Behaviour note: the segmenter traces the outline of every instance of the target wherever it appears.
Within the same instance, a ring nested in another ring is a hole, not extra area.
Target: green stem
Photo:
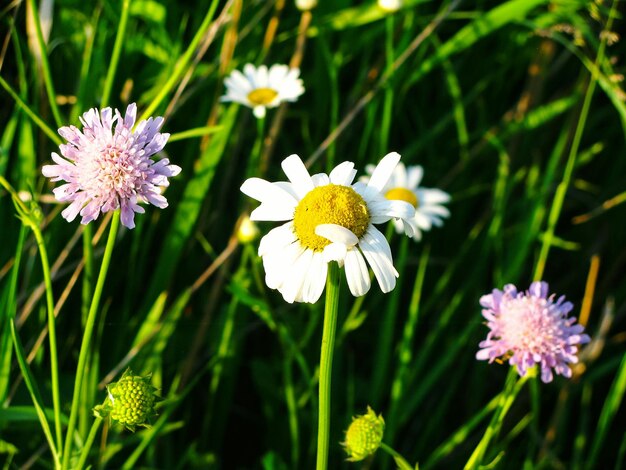
[[[492,439],[498,434],[505,416],[512,405],[518,393],[531,374],[531,370],[527,372],[526,375],[516,380],[517,372],[516,367],[510,367],[503,392],[501,393],[499,403],[485,432],[464,468],[466,470],[472,470],[478,468],[482,463],[483,458]]]
[[[88,78],[90,68],[93,55],[95,39],[97,32],[99,19],[102,9],[102,1],[99,1],[94,10],[91,23],[85,27],[85,34],[86,38],[84,46],[81,65],[78,82],[78,89],[76,93],[76,101],[71,110],[69,122],[74,125],[78,120],[79,113],[83,111],[87,90],[91,89],[91,82]]]
[[[100,270],[83,334],[76,373],[70,418],[69,418],[64,450],[63,455],[63,469],[69,469],[70,456],[72,448],[73,436],[79,409],[80,400],[80,396],[83,386],[83,380],[94,327],[98,309],[103,288],[110,262],[117,232],[120,220],[120,211],[116,210],[113,215],[109,230],[109,234]]]
[[[385,434],[388,439],[393,442],[397,424],[397,417],[399,413],[401,401],[404,395],[407,379],[407,372],[413,360],[413,350],[412,346],[416,331],[419,318],[422,293],[422,288],[429,257],[430,247],[426,247],[422,255],[412,291],[413,293],[410,302],[408,312],[408,317],[404,326],[402,337],[400,344],[398,356],[398,364],[392,384],[389,411]],[[403,241],[409,241],[406,236]]]
[[[55,92],[50,71],[47,54],[47,48],[42,33],[40,20],[37,8],[33,0],[27,0],[29,6],[32,11],[38,45],[40,50],[41,58],[41,64],[43,77],[52,113],[54,117],[57,127],[62,127],[63,123],[56,101],[56,92]]]
[[[600,45],[588,87],[586,92],[564,172],[563,178],[556,191],[548,218],[548,225],[543,240],[534,275],[534,280],[541,280],[545,267],[557,224],[564,201],[567,190],[574,170],[579,148],[589,111],[596,84],[597,84],[599,73],[599,68],[604,58],[604,53],[606,46],[606,34]],[[616,2],[614,0],[604,31],[610,31],[616,11]]]
[[[31,227],[35,236],[39,250],[42,266],[46,294],[48,325],[48,334],[50,350],[50,357],[52,388],[53,405],[55,422],[56,445],[58,449],[63,448],[63,442],[61,424],[61,412],[59,386],[57,346],[53,295],[50,268],[47,252],[41,231],[38,226],[32,224]]]
[[[266,118],[265,117],[256,119],[257,129],[257,134],[255,142],[251,153],[250,160],[248,166],[248,171],[249,175],[262,175],[264,172],[267,166],[265,162],[260,162],[261,151],[263,146],[263,142],[265,129],[265,122]]]
[[[317,470],[327,470],[328,457],[331,409],[331,380],[332,366],[338,311],[338,304],[340,287],[339,266],[334,261],[328,264],[328,274],[326,286],[326,296],[319,373],[319,405],[318,428],[317,459]]]
[[[85,464],[94,441],[100,426],[103,420],[97,416],[93,423],[86,441],[85,442],[81,451],[77,465],[75,466],[75,470],[82,470]]]
[[[153,114],[156,109],[174,87],[185,72],[187,66],[191,60],[210,25],[219,2],[218,0],[213,0],[203,21],[184,54],[178,61],[171,76],[141,116],[139,121],[144,119]]]
[[[57,145],[61,145],[62,141],[60,137],[29,107],[4,79],[0,75],[0,84],[14,100],[16,103],[37,126]]]
[[[384,155],[388,150],[389,134],[391,123],[394,95],[394,88],[389,82],[385,89],[384,93],[383,110],[381,123],[380,142],[380,153]],[[385,23],[386,29],[385,49],[386,53],[386,73],[390,74],[393,73],[394,51],[394,15],[387,15]]]
[[[33,400],[33,404],[54,459],[55,469],[60,468],[59,454],[55,445],[51,430],[46,417],[42,403],[42,399],[33,376],[30,372],[23,347],[18,337],[14,319],[10,319],[9,323],[11,334],[15,349],[16,357],[25,383]]]
[[[109,101],[117,68],[123,45],[129,14],[130,0],[123,0],[121,15],[117,32],[110,64],[109,65],[105,81],[101,103],[101,107],[104,108],[108,106]]]
[[[30,394],[43,431],[52,452],[55,464],[55,468],[59,468],[60,464],[58,454],[48,422],[44,412],[41,398],[35,381],[30,372],[23,348],[16,331],[14,320],[16,308],[15,301],[15,293],[19,269],[21,261],[24,243],[27,231],[26,225],[23,224],[20,229],[14,264],[12,271],[10,283],[9,296],[7,303],[7,310],[5,314],[6,322],[10,329],[11,337],[15,350],[16,356],[21,372]],[[0,184],[6,182],[0,180]]]
[[[393,457],[397,465],[399,470],[414,470],[414,467],[410,465],[406,459],[400,454],[392,448],[383,442],[380,446],[381,449],[386,452]]]

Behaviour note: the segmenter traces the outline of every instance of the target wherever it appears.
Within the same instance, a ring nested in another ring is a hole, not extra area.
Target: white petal
[[[269,204],[262,204],[251,212],[250,217],[251,221],[283,221],[292,220],[294,217],[294,208],[286,206],[276,206]]]
[[[329,176],[323,173],[318,173],[320,174],[315,174],[311,176],[311,178],[315,187],[324,186],[329,184],[330,182]]]
[[[293,266],[301,255],[306,250],[298,243],[294,243],[278,251],[273,251],[263,256],[263,262],[266,274],[265,279],[267,285],[271,288],[280,290],[292,274],[291,271]]]
[[[259,256],[263,256],[273,251],[279,252],[295,242],[297,238],[293,230],[293,222],[289,222],[273,229],[261,239],[258,251]]]
[[[423,175],[423,168],[418,165],[409,168],[407,178],[407,188],[412,190],[416,189],[419,185],[422,179]]]
[[[242,185],[240,189],[243,193],[263,203],[278,204],[282,205],[282,206],[295,208],[298,202],[291,192],[285,186],[269,182],[260,178],[248,178]]]
[[[351,293],[356,297],[362,296],[370,290],[371,283],[367,266],[363,257],[359,250],[355,249],[348,252],[345,258],[345,269],[348,285]]]
[[[351,247],[358,243],[358,237],[350,230],[342,226],[334,224],[320,224],[315,227],[315,233],[329,240],[334,243],[339,243]]]
[[[332,170],[330,174],[329,173],[330,181],[334,184],[347,186],[351,184],[357,172],[354,169],[354,163],[350,162],[343,162]]]
[[[346,245],[339,243],[332,243],[327,245],[322,252],[323,261],[328,262],[335,261],[339,263],[340,266],[343,266],[344,260],[348,252]]]
[[[359,245],[365,257],[372,269],[381,289],[385,293],[389,292],[394,288],[396,283],[396,279],[399,275],[393,265],[390,248],[388,242],[384,237],[375,227],[371,226],[360,240]]]
[[[292,183],[294,188],[300,199],[304,197],[308,192],[314,189],[314,184],[306,168],[298,155],[294,154],[285,159],[281,164],[284,172]]]
[[[314,303],[318,301],[324,289],[326,281],[328,265],[320,253],[314,252],[309,268],[308,276],[305,279],[304,285],[302,289],[302,301],[310,303]]]
[[[376,189],[380,192],[382,192],[400,159],[400,155],[396,152],[391,152],[382,159],[376,167],[368,183],[368,186]]]
[[[309,275],[309,268],[312,262],[314,251],[306,248],[295,261],[289,269],[288,275],[285,278],[283,284],[279,287],[279,291],[282,293],[283,297],[288,303],[292,303],[295,301],[305,301],[302,295],[306,277]],[[320,274],[318,273],[311,273],[311,275]]]
[[[446,203],[450,201],[450,195],[442,190],[436,189],[432,189],[420,188],[418,191],[419,204],[431,204]]]
[[[438,205],[429,205],[419,208],[419,212],[429,215],[435,216],[448,217],[450,214],[449,210],[446,207]]]

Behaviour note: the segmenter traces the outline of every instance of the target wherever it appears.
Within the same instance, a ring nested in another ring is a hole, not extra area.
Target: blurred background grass
[[[363,465],[345,462],[339,443],[352,417],[370,405],[387,420],[385,441],[421,468],[461,468],[482,436],[495,396],[503,389],[507,367],[475,361],[478,342],[485,336],[478,297],[511,281],[524,290],[538,273],[586,319],[593,342],[583,349],[573,380],[558,378],[549,385],[532,382],[521,392],[486,460],[498,468],[623,468],[626,457],[626,417],[622,401],[626,386],[625,261],[625,137],[624,44],[617,33],[623,26],[623,5],[600,1],[534,0],[438,2],[411,0],[391,16],[371,2],[335,0],[303,14],[289,1],[20,1],[2,5],[0,174],[25,196],[30,192],[43,211],[42,227],[53,270],[64,413],[68,413],[85,308],[92,266],[83,267],[82,225],[65,222],[40,169],[60,141],[55,131],[92,107],[138,105],[141,113],[166,116],[164,131],[173,134],[164,153],[183,170],[166,192],[171,207],[136,217],[137,229],[119,232],[92,351],[79,432],[84,439],[91,423],[90,408],[105,397],[104,385],[118,378],[126,367],[152,376],[164,399],[153,428],[132,434],[113,426],[104,449],[94,448],[91,460],[109,468],[312,468],[315,454],[317,383],[322,305],[288,305],[265,285],[256,243],[241,245],[233,235],[240,215],[253,206],[238,190],[247,173],[283,180],[279,162],[293,152],[308,160],[313,172],[325,171],[343,160],[353,161],[360,170],[395,149],[406,163],[425,167],[424,185],[452,193],[451,218],[417,242],[390,237],[400,280],[394,292],[383,296],[376,285],[364,298],[353,299],[344,285],[333,377],[331,468],[391,468],[393,462],[383,453]],[[47,406],[51,406],[46,342],[38,343],[46,324],[43,282],[33,236],[27,232],[20,272],[11,274],[21,229],[8,193],[0,191],[0,371],[0,448],[9,468],[50,466],[46,445],[12,352],[8,324],[12,312]],[[224,75],[248,62],[300,65],[306,93],[296,103],[268,112],[259,168],[249,165],[258,130],[249,109],[219,103]],[[87,229],[95,235],[93,253],[97,267],[105,244],[99,235],[110,219],[103,217]],[[583,103],[593,83],[598,82],[587,110]],[[40,15],[42,30],[38,39],[35,11]]]

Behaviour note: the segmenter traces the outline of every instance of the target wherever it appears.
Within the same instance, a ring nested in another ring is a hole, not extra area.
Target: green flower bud
[[[342,443],[349,457],[347,460],[352,461],[359,461],[364,459],[369,456],[374,454],[381,444],[383,436],[385,424],[382,415],[377,416],[375,412],[368,406],[368,410],[366,414],[354,418],[346,433],[345,442]]]
[[[149,420],[157,415],[154,408],[159,398],[156,394],[157,389],[150,384],[150,375],[146,377],[135,376],[129,368],[119,381],[108,385],[107,388],[108,395],[105,403],[94,408],[94,414],[99,417],[103,418],[107,416],[123,425],[130,430],[134,432],[136,426],[140,426],[149,427]]]

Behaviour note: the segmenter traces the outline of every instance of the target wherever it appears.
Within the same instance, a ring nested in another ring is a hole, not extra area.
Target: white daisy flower
[[[299,77],[300,72],[299,68],[290,68],[286,65],[278,64],[272,65],[269,69],[264,64],[257,68],[252,64],[245,64],[242,73],[235,69],[224,81],[227,90],[225,95],[221,97],[221,101],[234,101],[250,107],[257,118],[265,118],[266,108],[274,108],[284,101],[295,102],[299,96],[305,92],[302,81]]]
[[[385,11],[390,13],[398,11],[403,5],[403,1],[401,0],[378,0],[378,6]]]
[[[406,168],[403,163],[399,163],[383,189],[386,198],[392,200],[400,200],[408,202],[415,207],[414,223],[417,227],[412,237],[417,241],[421,240],[423,231],[428,231],[434,226],[443,226],[443,218],[449,217],[450,213],[448,209],[442,205],[450,201],[449,194],[439,189],[430,189],[419,186],[423,176],[423,169],[420,165]],[[394,221],[398,234],[404,230],[404,224]],[[374,165],[368,165],[365,170],[371,175],[375,170]],[[362,181],[367,182],[369,178],[363,176]]]
[[[353,162],[344,162],[332,170],[329,175],[322,173],[311,176],[298,156],[293,154],[282,162],[282,168],[290,181],[272,183],[259,178],[249,178],[240,190],[262,204],[251,213],[251,221],[288,221],[270,232],[260,241],[259,254],[263,259],[268,287],[279,290],[287,302],[316,302],[323,292],[327,275],[328,262],[333,260],[344,266],[350,291],[355,296],[363,296],[370,289],[370,279],[366,262],[370,265],[382,291],[386,293],[394,289],[398,275],[393,265],[390,247],[384,236],[373,224],[381,224],[395,217],[404,227],[407,235],[412,236],[415,230],[413,206],[404,201],[386,199],[382,191],[400,159],[400,155],[394,152],[385,156],[374,170],[367,184],[360,182],[352,184],[356,173]]]
[[[306,11],[310,10],[314,8],[318,5],[318,1],[316,0],[295,0],[296,7],[300,10],[302,11]]]

